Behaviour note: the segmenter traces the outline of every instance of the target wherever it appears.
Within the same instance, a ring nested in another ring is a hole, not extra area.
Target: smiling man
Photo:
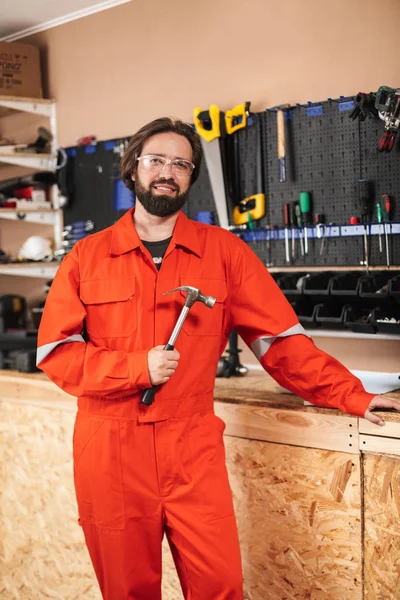
[[[213,412],[213,391],[217,364],[232,330],[236,329],[264,367],[281,385],[317,405],[338,409],[383,425],[381,419],[371,411],[379,406],[400,409],[400,402],[366,393],[360,381],[335,359],[316,348],[299,323],[295,313],[256,254],[236,236],[220,228],[190,221],[181,210],[191,186],[198,177],[202,154],[200,140],[190,125],[163,117],[147,124],[132,138],[120,165],[124,182],[136,193],[136,206],[111,227],[78,242],[60,266],[49,293],[39,331],[38,365],[62,390],[79,397],[73,444],[75,484],[80,521],[104,600],[161,600],[161,543],[166,534],[178,572],[184,596],[187,600],[243,600],[243,588],[239,543],[225,460],[223,437],[224,424]],[[199,302],[192,306],[174,351],[164,350],[185,300],[179,292],[165,296],[165,292],[183,285],[193,286],[217,299],[211,310]],[[142,393],[154,384],[160,386],[150,407],[141,403]]]

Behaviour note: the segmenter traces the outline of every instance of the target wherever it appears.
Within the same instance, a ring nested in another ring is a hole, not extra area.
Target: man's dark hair
[[[198,179],[202,156],[202,149],[200,139],[195,130],[188,124],[180,120],[165,117],[154,120],[143,126],[131,139],[122,157],[120,165],[121,177],[127,187],[134,192],[135,190],[135,184],[132,180],[131,175],[135,173],[137,168],[137,158],[141,155],[142,149],[146,141],[153,136],[160,133],[173,132],[186,138],[192,147],[193,155],[192,161],[195,167],[191,176],[191,185]]]

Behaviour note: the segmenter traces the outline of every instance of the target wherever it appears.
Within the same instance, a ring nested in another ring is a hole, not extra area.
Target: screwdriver
[[[308,234],[307,227],[310,223],[310,196],[308,192],[300,192],[300,196],[299,200],[300,210],[302,216],[302,220],[304,237],[304,248],[305,254],[308,254]]]
[[[294,204],[295,208],[295,224],[296,222],[298,228],[301,228],[302,224],[302,220],[300,207],[299,203],[295,202]],[[299,231],[300,242],[301,252],[302,257],[305,254],[304,249],[303,237]]]
[[[361,206],[361,212],[362,222],[364,226],[364,244],[365,264],[367,269],[367,273],[369,273],[369,253],[367,233],[367,228],[371,221],[371,198],[369,190],[369,181],[362,179],[359,182],[359,199]]]
[[[388,194],[382,194],[381,199],[382,215],[384,223],[385,240],[386,246],[386,259],[387,267],[390,268],[390,256],[388,240],[388,227],[387,223],[390,223],[391,217],[391,202]]]
[[[381,231],[383,218],[382,217],[382,207],[380,202],[377,202],[376,206],[377,220],[379,224],[379,250],[380,254],[381,254],[383,250],[382,245],[382,233]]]
[[[315,221],[317,237],[320,240],[322,236],[322,239],[320,249],[320,255],[322,255],[323,254],[325,238],[326,234],[325,221],[325,215],[320,213],[316,213],[315,216]]]
[[[291,227],[291,253],[292,259],[294,262],[295,258],[295,236],[296,214],[296,203],[294,202],[290,202],[289,205],[289,223]]]
[[[289,205],[288,203],[284,203],[283,208],[283,219],[285,230],[285,252],[286,262],[290,264],[289,246],[289,242],[288,229],[290,224],[289,221]]]

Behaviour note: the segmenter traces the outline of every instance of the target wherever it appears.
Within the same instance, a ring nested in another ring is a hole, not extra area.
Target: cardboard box
[[[42,98],[42,92],[39,49],[34,46],[26,44],[10,42],[0,42],[0,96],[11,96],[35,98]]]

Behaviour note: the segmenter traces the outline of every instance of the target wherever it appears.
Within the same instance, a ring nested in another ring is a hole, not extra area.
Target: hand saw
[[[195,128],[200,137],[210,180],[216,208],[219,224],[222,228],[229,229],[229,223],[223,166],[222,161],[220,143],[220,139],[225,131],[225,124],[224,115],[216,105],[211,105],[207,111],[197,107],[193,112]]]

